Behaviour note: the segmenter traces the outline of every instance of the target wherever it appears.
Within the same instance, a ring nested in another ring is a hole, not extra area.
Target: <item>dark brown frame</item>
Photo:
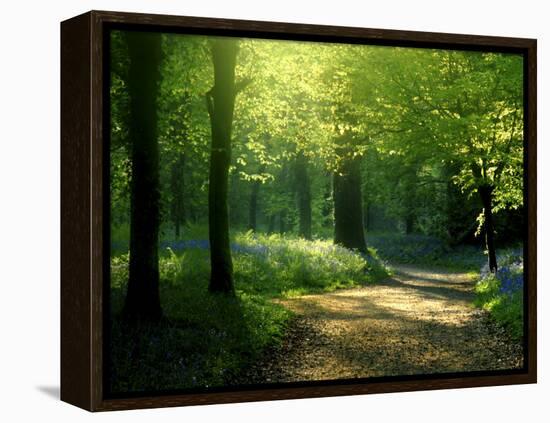
[[[536,383],[537,340],[536,333],[536,39],[527,39],[358,28],[128,13],[91,11],[61,23],[61,399],[86,410],[95,411],[301,398],[531,383]],[[104,221],[104,157],[103,144],[106,101],[103,89],[104,29],[111,25],[140,25],[147,29],[170,31],[189,31],[268,38],[304,39],[388,45],[518,52],[524,54],[525,88],[525,198],[527,202],[526,285],[526,366],[524,371],[506,374],[442,376],[437,378],[421,376],[398,380],[377,380],[353,383],[334,383],[317,386],[293,386],[252,390],[108,399],[103,396],[103,335],[104,313],[103,305]]]

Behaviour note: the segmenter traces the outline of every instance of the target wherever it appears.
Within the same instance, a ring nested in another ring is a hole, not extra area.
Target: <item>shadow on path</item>
[[[296,316],[281,346],[268,352],[262,360],[249,368],[235,383],[249,384],[340,379],[439,373],[510,369],[523,367],[523,354],[521,345],[514,343],[497,327],[489,322],[485,313],[473,307],[473,281],[468,274],[437,269],[429,269],[412,266],[397,266],[392,277],[372,286],[281,300],[282,304],[295,312]]]

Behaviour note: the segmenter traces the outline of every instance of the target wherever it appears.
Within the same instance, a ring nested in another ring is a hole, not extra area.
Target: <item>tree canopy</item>
[[[491,269],[496,271],[495,243],[517,240],[517,230],[507,234],[501,222],[511,216],[519,222],[523,208],[523,66],[522,56],[503,53],[200,36],[165,34],[159,36],[162,54],[153,60],[159,73],[155,127],[159,158],[159,217],[161,238],[181,238],[190,224],[209,226],[214,274],[226,267],[225,275],[212,277],[214,289],[222,278],[222,291],[231,291],[230,228],[267,232],[294,233],[307,239],[332,237],[337,244],[366,253],[370,231],[389,230],[437,236],[450,244],[476,241],[481,235],[488,249]],[[123,233],[130,220],[135,165],[131,151],[136,141],[132,113],[132,57],[130,33],[113,31],[111,41],[111,204],[112,230]]]

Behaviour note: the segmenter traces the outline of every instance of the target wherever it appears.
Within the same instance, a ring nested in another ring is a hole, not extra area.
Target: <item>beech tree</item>
[[[124,309],[124,314],[131,319],[150,321],[158,320],[162,315],[159,293],[158,241],[159,229],[159,162],[157,116],[158,94],[160,78],[161,44],[160,35],[154,33],[128,32],[127,37],[129,59],[128,88],[130,103],[129,136],[131,143],[131,174],[130,187],[131,193],[130,232],[130,254],[128,288]]]
[[[237,95],[250,81],[246,80],[235,83],[235,70],[238,48],[238,40],[230,38],[219,38],[212,41],[211,50],[214,69],[214,85],[206,95],[207,108],[210,117],[212,140],[210,161],[208,206],[209,216],[209,232],[211,263],[211,273],[209,289],[215,292],[234,293],[233,277],[233,267],[231,255],[229,234],[228,187],[228,174],[231,161],[231,139],[235,99]]]
[[[382,132],[384,139],[379,142],[381,154],[418,158],[434,184],[453,182],[467,198],[476,194],[480,200],[480,206],[478,234],[484,233],[490,271],[497,272],[494,214],[500,211],[517,209],[523,207],[522,189],[523,131],[523,104],[522,61],[519,55],[436,50],[430,51],[403,49],[378,56],[376,76],[386,88],[377,95],[386,120]],[[446,175],[441,181],[440,174]]]

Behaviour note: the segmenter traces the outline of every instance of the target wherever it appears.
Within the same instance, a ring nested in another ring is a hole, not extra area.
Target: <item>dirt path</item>
[[[332,293],[305,296],[280,302],[297,313],[281,348],[268,352],[262,360],[250,368],[239,383],[285,382],[348,378],[517,368],[522,366],[521,347],[510,341],[498,327],[489,323],[484,313],[472,307],[473,283],[466,274],[431,270],[410,266],[395,267],[394,276],[378,284],[362,288],[336,291]]]

